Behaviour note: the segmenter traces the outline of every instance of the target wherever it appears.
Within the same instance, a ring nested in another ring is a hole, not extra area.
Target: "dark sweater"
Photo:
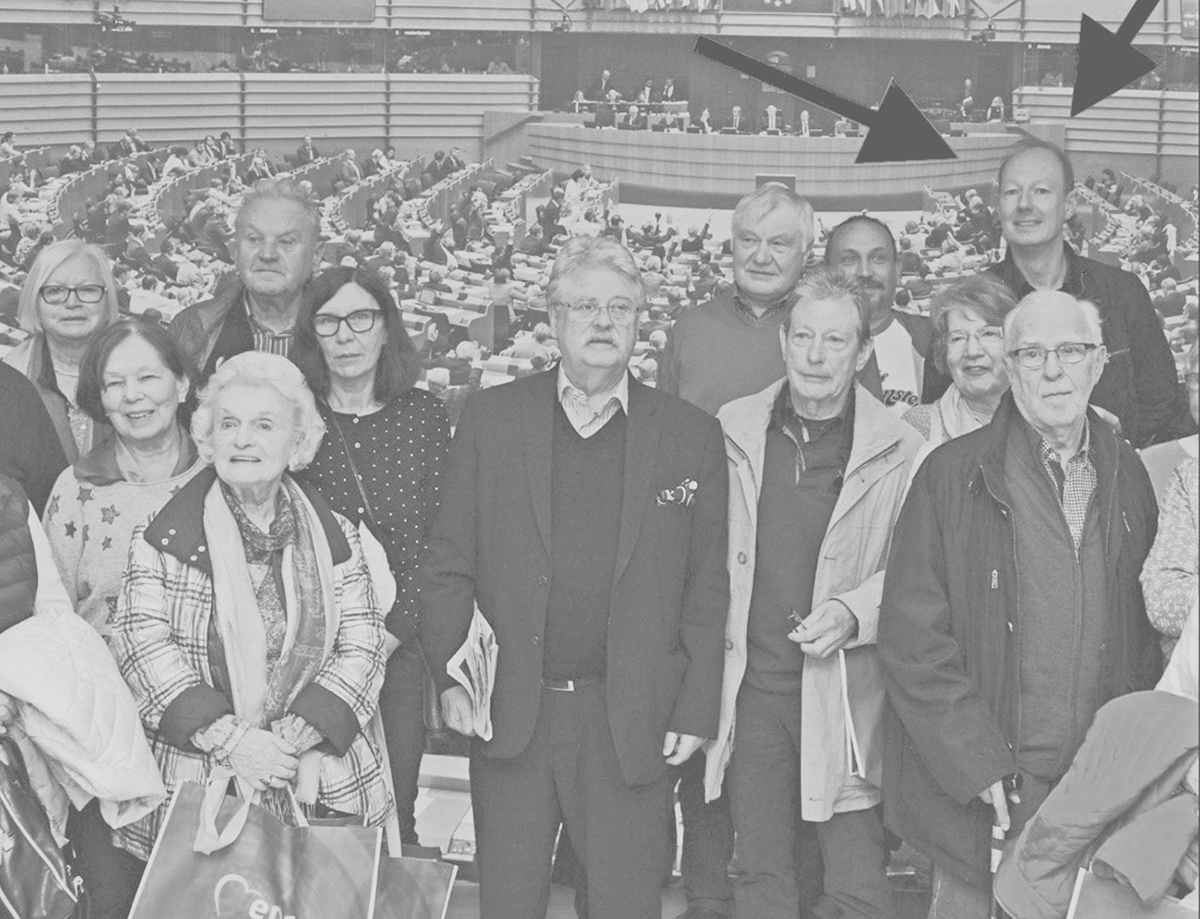
[[[607,669],[607,630],[622,505],[627,418],[621,410],[600,430],[585,440],[575,431],[560,404],[555,404],[553,425],[551,510],[552,568],[545,633],[544,676],[558,678],[604,677]]]
[[[713,415],[728,401],[758,392],[785,374],[779,330],[788,311],[779,309],[754,322],[735,302],[732,294],[725,294],[690,309],[671,328],[661,362],[658,389],[679,396]]]
[[[840,491],[841,479],[849,455],[853,426],[852,402],[843,415],[829,421],[804,422],[791,409],[789,391],[785,385],[780,392],[767,433],[756,537],[755,575],[748,617],[748,640],[745,682],[763,692],[800,694],[804,653],[786,636],[796,627],[787,618],[793,610],[803,619],[811,612],[815,575],[826,530]]]

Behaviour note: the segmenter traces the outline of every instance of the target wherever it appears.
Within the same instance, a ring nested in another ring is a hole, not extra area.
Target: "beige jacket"
[[[862,386],[856,385],[853,441],[842,488],[826,531],[814,582],[813,608],[833,597],[844,603],[859,621],[858,635],[839,653],[823,660],[806,657],[802,679],[800,763],[802,811],[805,820],[826,821],[835,813],[864,809],[878,803],[882,774],[884,683],[875,647],[880,600],[892,530],[906,494],[910,468],[923,442],[917,431],[894,416]],[[729,529],[730,608],[726,629],[726,650],[718,737],[706,744],[706,796],[710,800],[717,796],[734,747],[736,698],[746,670],[748,617],[754,580],[756,530],[767,430],[774,401],[786,380],[780,380],[758,393],[726,404],[717,415],[724,429],[730,478]]]

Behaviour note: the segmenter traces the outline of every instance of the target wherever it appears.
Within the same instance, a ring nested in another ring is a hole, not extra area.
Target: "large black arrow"
[[[798,77],[782,71],[702,35],[697,40],[695,51],[704,57],[735,69],[761,82],[772,85],[812,104],[865,125],[869,130],[856,159],[856,163],[875,163],[956,159],[956,154],[893,78],[877,110],[863,106]]]
[[[1086,15],[1082,15],[1071,115],[1075,116],[1137,80],[1158,66],[1150,57],[1132,47],[1131,43],[1158,4],[1160,0],[1137,0],[1115,34]]]

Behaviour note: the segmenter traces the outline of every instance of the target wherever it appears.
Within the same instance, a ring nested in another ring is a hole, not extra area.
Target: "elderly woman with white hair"
[[[259,803],[286,821],[293,817],[288,788],[310,817],[353,815],[380,826],[393,811],[380,748],[365,729],[376,711],[385,665],[385,629],[356,528],[329,508],[313,487],[292,477],[313,459],[326,429],[300,370],[282,356],[247,352],[224,361],[204,388],[191,428],[202,459],[213,463],[185,485],[149,522],[134,531],[126,575],[113,628],[112,649],[138,704],[146,733],[170,793],[184,780],[205,784],[215,766],[227,767],[259,795]],[[147,859],[165,815],[165,806],[118,833],[118,846]]]
[[[91,342],[118,318],[117,287],[108,258],[100,247],[73,238],[50,244],[38,254],[19,293],[17,319],[20,327],[31,335],[3,359],[33,382],[47,409],[69,463],[111,437],[111,427],[97,423],[79,406],[76,395],[82,358]]]

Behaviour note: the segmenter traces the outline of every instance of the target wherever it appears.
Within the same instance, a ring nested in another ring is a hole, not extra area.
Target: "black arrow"
[[[892,80],[877,110],[870,109],[796,76],[789,74],[704,36],[697,38],[695,53],[737,70],[761,82],[769,84],[817,106],[865,125],[869,130],[856,159],[856,163],[876,163],[957,159],[956,155],[933,126],[896,82]]]
[[[1115,34],[1085,14],[1081,18],[1080,38],[1078,48],[1076,77],[1072,101],[1071,115],[1075,116],[1127,86],[1153,70],[1157,65],[1150,57],[1132,47],[1132,42],[1158,4],[1160,0],[1137,0]]]

